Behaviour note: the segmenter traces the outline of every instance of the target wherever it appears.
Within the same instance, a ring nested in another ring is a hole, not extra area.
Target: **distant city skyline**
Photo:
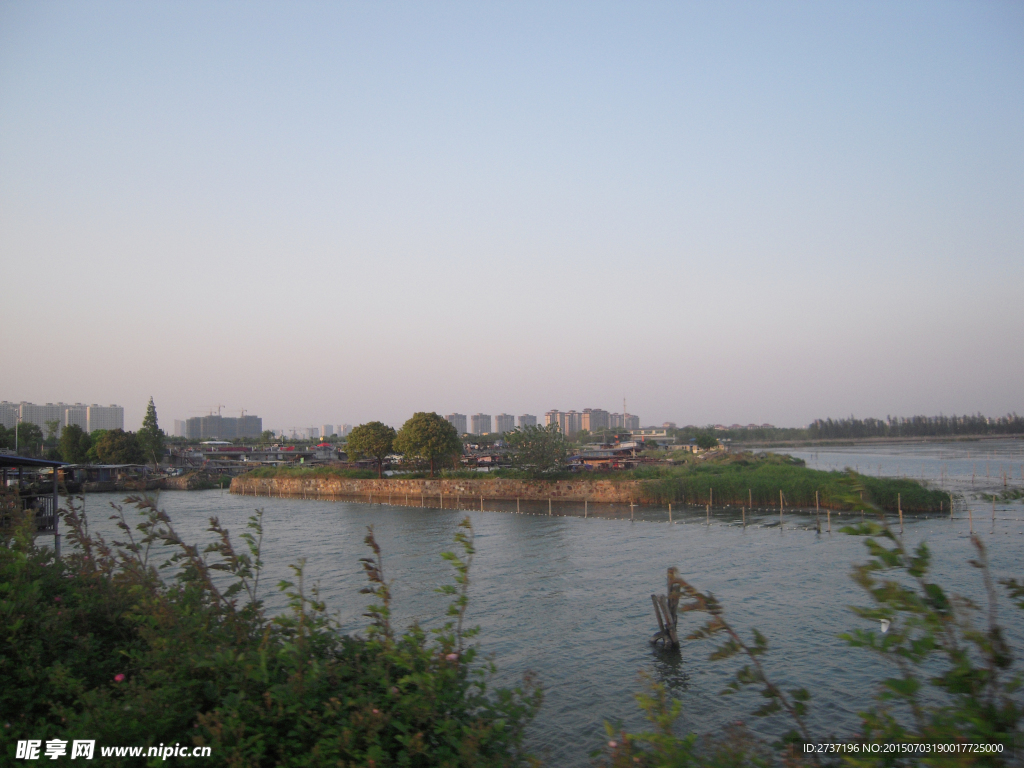
[[[11,0],[0,4],[0,257],[3,268],[1,396],[13,401],[119,403],[128,429],[138,429],[152,395],[164,430],[222,406],[223,417],[260,414],[268,428],[288,430],[378,420],[398,427],[415,412],[532,414],[593,404],[616,414],[624,397],[643,423],[805,425],[817,418],[1022,412],[1024,328],[1024,3],[892,3],[875,0],[798,3],[717,2],[449,4],[269,3],[45,3]]]

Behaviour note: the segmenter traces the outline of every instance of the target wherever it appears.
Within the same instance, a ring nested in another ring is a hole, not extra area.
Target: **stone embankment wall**
[[[159,487],[164,490],[193,490],[208,489],[216,487],[212,477],[204,473],[198,472],[191,472],[184,475],[173,477],[161,478]]]
[[[256,478],[242,475],[231,480],[230,493],[243,495],[305,498],[356,497],[373,497],[379,501],[390,495],[397,503],[408,495],[410,503],[424,496],[435,501],[442,495],[447,499],[458,497],[504,500],[547,500],[638,503],[642,495],[637,481],[614,482],[607,480],[561,480],[557,481],[496,479],[352,479],[326,476],[312,477],[285,476],[269,478]]]

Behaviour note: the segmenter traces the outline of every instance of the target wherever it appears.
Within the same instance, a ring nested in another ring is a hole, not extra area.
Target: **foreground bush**
[[[490,666],[477,664],[472,631],[463,627],[472,543],[467,521],[457,538],[462,554],[445,553],[455,568],[455,584],[440,590],[453,596],[447,625],[429,632],[415,626],[400,634],[390,626],[390,598],[380,553],[371,530],[366,539],[374,554],[363,561],[370,583],[370,624],[365,638],[344,636],[328,617],[315,589],[305,588],[301,565],[295,567],[296,580],[278,585],[289,597],[291,610],[283,616],[268,618],[259,599],[261,517],[253,517],[244,536],[247,552],[238,552],[214,517],[209,528],[218,539],[203,550],[181,542],[166,516],[148,499],[132,498],[143,516],[139,526],[130,526],[119,508],[116,517],[126,540],[110,543],[89,534],[85,518],[74,509],[65,516],[76,552],[55,563],[49,550],[36,548],[25,524],[0,552],[0,718],[3,724],[3,754],[13,763],[18,739],[95,739],[98,745],[208,744],[213,752],[203,765],[260,766],[516,766],[527,761],[521,750],[523,732],[540,705],[540,689],[528,678],[521,689],[487,691]],[[152,556],[170,545],[172,556],[158,565]],[[139,764],[139,760],[110,758],[104,764]],[[173,571],[162,580],[158,567]]]

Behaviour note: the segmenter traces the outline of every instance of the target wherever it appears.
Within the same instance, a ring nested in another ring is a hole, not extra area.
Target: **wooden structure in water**
[[[678,648],[680,644],[678,638],[677,629],[678,613],[700,608],[699,602],[688,603],[680,607],[680,600],[685,582],[679,577],[677,568],[670,566],[667,570],[667,595],[650,594],[660,631],[654,635],[651,640],[652,644],[662,643],[664,647]]]

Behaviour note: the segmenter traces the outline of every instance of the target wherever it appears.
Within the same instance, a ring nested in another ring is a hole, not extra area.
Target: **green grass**
[[[1009,488],[997,494],[980,493],[981,498],[990,502],[1003,502],[1024,499],[1024,488]]]
[[[948,496],[945,492],[927,489],[915,480],[869,477],[854,473],[818,471],[806,468],[803,461],[787,456],[738,454],[700,463],[688,463],[682,466],[641,468],[630,473],[634,479],[642,481],[644,501],[660,503],[707,504],[713,497],[713,503],[760,507],[777,506],[781,489],[787,506],[814,507],[816,491],[822,507],[850,510],[862,491],[865,499],[886,510],[896,511],[898,501],[906,512],[937,512],[948,507]]]

